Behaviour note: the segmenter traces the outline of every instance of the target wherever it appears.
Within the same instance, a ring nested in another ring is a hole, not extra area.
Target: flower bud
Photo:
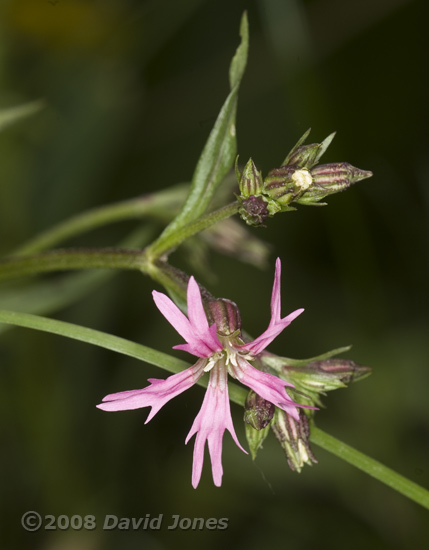
[[[263,443],[268,435],[270,430],[270,426],[268,424],[266,427],[259,430],[256,429],[249,424],[245,423],[245,432],[252,460],[255,460],[257,453],[262,447]]]
[[[355,183],[372,176],[372,172],[359,169],[346,162],[341,163],[333,163],[321,165],[316,167],[311,170],[311,175],[314,183],[309,188],[301,197],[295,201],[301,204],[314,204],[326,196],[332,194],[345,190]]]
[[[326,359],[328,360],[310,362],[307,366],[308,372],[312,371],[319,374],[319,376],[325,376],[330,382],[332,385],[334,380],[345,385],[363,378],[369,376],[371,372],[371,368],[366,366],[355,363],[354,361],[341,359]]]
[[[229,336],[241,330],[241,319],[238,307],[233,301],[227,299],[222,298],[218,299],[210,300],[205,303],[205,308],[208,321],[211,326],[215,322],[218,333],[224,336]]]
[[[299,380],[300,385],[304,384],[310,389],[319,389],[322,391],[328,391],[342,387],[344,387],[351,382],[361,379],[369,375],[371,371],[370,367],[360,365],[351,360],[339,359],[326,359],[328,360],[313,361],[301,367],[296,367],[284,365],[282,369],[284,374],[287,374],[288,378],[292,377]]]
[[[300,169],[295,166],[286,165],[279,168],[271,170],[264,181],[264,191],[271,199],[276,201],[279,205],[284,206],[295,200],[299,197],[303,195],[312,184],[312,177],[309,171],[305,169]]]
[[[248,394],[245,404],[244,421],[256,430],[260,430],[266,427],[270,423],[275,411],[275,406],[270,402],[264,399],[255,392],[252,389]]]
[[[329,135],[322,143],[318,143],[306,145],[303,145],[310,132],[310,128],[300,139],[298,142],[290,152],[284,161],[282,165],[294,165],[300,168],[310,169],[317,164],[319,160],[329,146],[335,136],[335,132]]]
[[[277,408],[271,427],[277,439],[284,450],[286,455],[289,467],[294,471],[300,472],[304,464],[308,464],[317,463],[317,460],[312,452],[309,443],[310,428],[307,416],[301,408],[299,411],[299,421],[296,420],[281,409]]]
[[[268,435],[269,431],[270,423],[274,415],[275,410],[275,406],[271,403],[265,400],[255,392],[252,389],[248,394],[245,405],[245,409],[244,416],[246,437],[253,461],[255,459],[258,451]]]
[[[267,354],[260,358],[264,365],[274,369],[277,375],[293,385],[295,388],[288,390],[293,393],[295,390],[303,403],[315,406],[324,406],[319,395],[325,395],[326,392],[345,387],[350,383],[363,379],[371,374],[371,368],[358,364],[351,360],[327,358],[321,356],[320,360],[308,360],[298,361],[279,357],[272,354]],[[330,355],[344,351],[344,350],[334,350]]]
[[[261,194],[263,183],[261,172],[258,171],[252,159],[250,158],[244,168],[241,174],[239,173],[236,162],[236,174],[239,184],[240,194],[240,198],[247,199],[252,196],[257,196]]]
[[[262,196],[253,196],[253,195],[248,198],[241,201],[241,206],[239,212],[242,218],[249,225],[260,226],[271,213],[269,210],[268,205]]]

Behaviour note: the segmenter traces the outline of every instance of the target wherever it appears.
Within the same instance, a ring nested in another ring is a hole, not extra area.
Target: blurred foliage
[[[251,157],[264,174],[277,164],[310,125],[314,142],[337,130],[337,135],[326,156],[326,162],[345,161],[374,172],[374,177],[329,200],[325,208],[306,208],[270,219],[267,229],[251,229],[274,246],[270,270],[263,272],[213,253],[209,260],[216,278],[205,282],[213,293],[237,301],[248,332],[256,334],[266,327],[275,254],[283,259],[283,312],[303,306],[307,310],[271,347],[282,356],[307,357],[352,342],[350,358],[373,367],[373,377],[326,398],[327,409],[318,413],[318,426],[429,488],[428,334],[427,303],[428,259],[428,162],[426,46],[427,4],[420,0],[247,0],[156,0],[5,0],[0,7],[0,110],[43,99],[46,108],[0,133],[0,253],[6,254],[43,229],[82,210],[189,181],[200,152],[228,90],[227,67],[238,43],[238,28],[242,10],[248,9],[250,25],[250,58],[239,96],[237,134],[240,159]],[[192,448],[183,442],[203,397],[199,387],[174,400],[147,426],[145,410],[109,415],[94,408],[106,393],[145,386],[148,376],[163,377],[159,369],[98,349],[50,335],[15,329],[3,334],[0,347],[1,512],[1,548],[28,549],[172,548],[192,543],[207,548],[296,548],[405,549],[422,546],[429,536],[426,511],[317,448],[313,449],[320,463],[298,475],[289,471],[281,449],[270,439],[254,464],[225,438],[223,488],[213,487],[207,462],[197,492],[190,485]],[[167,351],[178,342],[174,332],[157,312],[151,298],[152,282],[135,273],[124,273],[108,279],[78,303],[55,314],[58,318],[106,331]],[[105,514],[132,517],[179,514],[183,517],[230,517],[227,531],[81,531],[25,533],[19,520],[27,509],[46,514],[94,514],[100,526]],[[67,244],[93,246],[116,245],[137,225],[128,221],[87,235]],[[185,249],[174,254],[172,261],[190,270]],[[233,410],[238,436],[244,442],[240,410]],[[57,285],[63,275],[50,278]]]

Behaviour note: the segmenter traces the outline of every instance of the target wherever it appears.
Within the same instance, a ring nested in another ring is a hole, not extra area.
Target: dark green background
[[[429,488],[428,328],[427,311],[428,251],[427,12],[424,0],[317,0],[307,1],[279,0],[39,1],[4,1],[0,9],[0,109],[43,97],[49,107],[0,134],[0,250],[5,254],[50,225],[86,209],[160,189],[191,178],[196,161],[228,91],[227,69],[236,47],[241,13],[247,8],[250,22],[250,57],[240,93],[237,130],[240,159],[252,158],[264,173],[277,165],[307,128],[312,127],[311,141],[320,141],[336,129],[338,133],[323,162],[345,161],[375,173],[373,178],[328,199],[328,208],[303,207],[270,220],[267,229],[250,230],[275,246],[266,272],[213,253],[209,261],[215,278],[199,278],[215,294],[238,302],[247,331],[256,335],[266,329],[275,256],[283,260],[283,313],[305,306],[306,310],[270,348],[273,352],[294,357],[308,357],[342,345],[354,344],[347,357],[373,367],[373,375],[363,382],[329,395],[317,417],[319,427]],[[194,545],[208,549],[221,547],[251,550],[262,548],[398,549],[423,548],[428,539],[428,516],[425,510],[315,446],[319,464],[298,474],[290,472],[280,448],[271,438],[254,463],[236,448],[228,434],[224,437],[224,480],[221,490],[213,486],[207,457],[199,489],[191,488],[192,443],[185,447],[184,440],[204,394],[198,387],[175,399],[145,427],[146,410],[107,415],[94,407],[106,393],[145,386],[147,377],[164,377],[159,369],[87,345],[18,328],[3,333],[0,344],[1,548],[82,549],[161,549]],[[112,333],[166,351],[181,340],[156,309],[151,298],[152,282],[136,273],[121,273],[54,317]],[[100,527],[106,514],[128,517],[164,514],[164,527],[158,531],[81,531],[25,533],[19,520],[27,509],[44,514],[95,514]],[[226,531],[168,531],[166,527],[173,513],[183,517],[230,518]],[[137,225],[130,222],[97,231],[66,244],[111,247]],[[244,441],[240,409],[232,407],[238,437]],[[193,272],[180,251],[171,260]],[[60,276],[51,276],[53,292],[60,292]]]

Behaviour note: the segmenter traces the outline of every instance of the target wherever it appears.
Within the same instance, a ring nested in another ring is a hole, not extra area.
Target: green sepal
[[[288,388],[288,392],[292,395],[293,399],[302,404],[320,407],[324,406],[319,395],[324,395],[328,391],[346,387],[349,383],[364,379],[372,372],[370,368],[356,363],[350,360],[332,359],[333,356],[350,348],[340,348],[308,360],[294,360],[273,356],[269,354],[263,356],[261,360],[265,365],[274,369],[279,377],[293,384],[294,388]],[[312,416],[314,411],[308,410],[307,415]]]
[[[301,168],[305,168],[309,170],[318,163],[322,155],[325,153],[335,136],[336,132],[331,134],[320,143],[316,143],[307,145],[303,145],[311,130],[308,130],[301,138],[288,155],[282,165],[292,165]]]
[[[310,433],[309,420],[301,408],[299,411],[299,419],[298,421],[284,411],[276,407],[276,411],[272,422],[271,427],[278,441],[284,450],[290,469],[299,473],[305,464],[311,465],[318,462],[311,449],[309,442]]]
[[[240,199],[246,199],[252,196],[257,196],[261,195],[263,186],[263,180],[261,172],[257,170],[257,169],[251,157],[246,164],[243,170],[240,175],[239,179]],[[236,167],[236,175],[237,173],[237,165]]]
[[[257,430],[249,424],[245,423],[245,432],[252,460],[255,460],[257,453],[263,446],[263,444],[270,431],[270,423],[264,428]]]
[[[288,165],[290,164],[290,158],[294,152],[295,151],[305,142],[311,131],[311,128],[309,128],[298,141],[291,150],[288,154],[287,156],[281,164],[281,166]]]
[[[324,360],[349,351],[353,347],[350,345],[348,346],[340,347],[316,356],[306,359],[294,359],[286,357],[282,357],[272,354],[268,353],[264,353],[262,357],[263,362],[268,365],[272,368],[276,370],[281,371],[283,366],[286,364],[290,366],[295,367],[304,366],[311,362]]]

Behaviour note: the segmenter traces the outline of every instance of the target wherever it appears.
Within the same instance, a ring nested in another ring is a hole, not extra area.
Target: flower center
[[[204,372],[208,372],[221,360],[224,355],[223,351],[222,351],[214,353],[210,358],[209,357],[206,364],[204,368]]]
[[[247,361],[253,361],[254,357],[250,354],[244,351],[235,348],[233,342],[230,337],[222,336],[218,334],[219,339],[223,345],[223,350],[215,353],[208,359],[204,369],[205,372],[209,372],[216,364],[222,360],[227,368],[230,364],[233,368],[238,366],[237,356],[246,360]]]

